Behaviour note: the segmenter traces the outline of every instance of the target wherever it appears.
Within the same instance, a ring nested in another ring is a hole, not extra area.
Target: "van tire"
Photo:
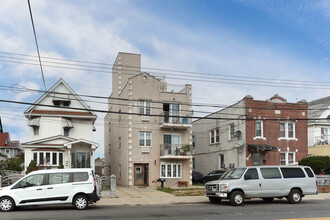
[[[88,201],[87,197],[81,194],[77,195],[74,198],[73,205],[74,205],[76,209],[80,210],[84,210],[87,209],[88,205]]]
[[[302,193],[298,190],[296,189],[292,189],[289,194],[287,198],[288,202],[292,204],[296,204],[300,203],[302,198]]]
[[[15,203],[13,199],[9,197],[2,197],[0,200],[0,211],[4,212],[8,212],[14,210],[15,206]]]
[[[221,202],[221,198],[215,197],[209,197],[209,200],[210,202],[215,204],[216,203],[220,203]]]
[[[230,194],[229,199],[229,201],[231,205],[235,206],[239,206],[243,205],[245,201],[244,196],[244,194],[240,191],[234,191]]]
[[[264,202],[271,203],[272,201],[273,203],[274,197],[268,197],[266,198],[262,198]]]

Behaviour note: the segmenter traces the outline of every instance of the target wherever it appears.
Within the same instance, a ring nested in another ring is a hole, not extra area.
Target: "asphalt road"
[[[235,207],[231,206],[226,202],[219,204],[215,204],[205,203],[189,205],[185,204],[154,206],[97,206],[97,204],[91,205],[88,210],[81,211],[75,210],[72,206],[68,205],[64,206],[30,207],[21,208],[9,213],[0,213],[0,219],[26,219],[31,219],[35,220],[44,219],[60,219],[65,220],[70,219],[78,219],[82,220],[87,219],[176,219],[227,219],[231,220],[240,219],[254,220],[259,219],[265,220],[270,219],[284,219],[311,218],[330,217],[330,200],[318,200],[302,201],[302,204],[294,205],[288,204],[284,198],[283,200],[277,200],[269,204],[265,203],[261,200],[247,201],[244,207]]]

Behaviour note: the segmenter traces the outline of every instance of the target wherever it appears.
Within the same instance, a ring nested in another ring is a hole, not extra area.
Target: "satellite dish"
[[[237,138],[239,138],[241,135],[241,131],[239,130],[235,132],[234,136]]]

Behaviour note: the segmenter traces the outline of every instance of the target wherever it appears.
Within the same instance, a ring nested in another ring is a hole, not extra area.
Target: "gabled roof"
[[[59,139],[63,139],[69,142],[71,142],[77,140],[77,139],[61,135],[58,135],[54,136],[41,139],[31,141],[23,143],[21,144],[24,145],[38,145],[38,144],[46,142],[55,140]]]
[[[44,99],[48,97],[48,95],[53,93],[56,88],[60,85],[63,84],[75,98],[77,100],[83,105],[87,112],[88,111],[89,111],[91,115],[96,117],[96,114],[90,110],[90,108],[74,91],[62,78],[58,81],[46,92],[38,99],[34,102],[35,103],[28,108],[27,108],[24,114],[27,115],[32,112],[37,105],[41,103]]]
[[[308,118],[311,118],[311,120],[309,120],[309,123],[315,123],[317,120],[322,114],[324,112],[329,108],[330,104],[330,96],[326,97],[312,101],[308,103]]]

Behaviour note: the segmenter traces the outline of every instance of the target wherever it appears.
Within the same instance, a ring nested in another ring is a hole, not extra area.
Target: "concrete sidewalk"
[[[209,203],[208,197],[204,196],[176,196],[156,190],[156,189],[149,188],[129,187],[125,187],[117,186],[117,198],[101,198],[97,203],[98,206],[120,206],[129,205],[133,206],[148,205],[183,204],[205,203]],[[309,195],[304,197],[302,201],[311,200],[330,200],[330,193],[320,193],[317,195]]]

